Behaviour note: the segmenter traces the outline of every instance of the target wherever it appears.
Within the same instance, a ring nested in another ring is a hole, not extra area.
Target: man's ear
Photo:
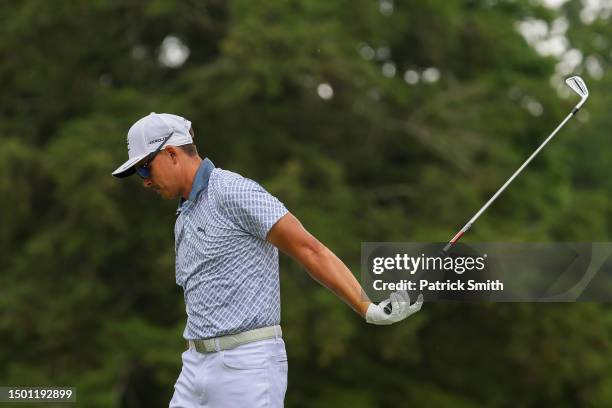
[[[177,159],[178,154],[177,149],[173,146],[169,146],[165,149],[167,153],[170,156],[171,160],[176,161]]]

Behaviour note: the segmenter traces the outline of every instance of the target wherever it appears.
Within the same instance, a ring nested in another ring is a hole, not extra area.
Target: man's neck
[[[201,164],[202,160],[199,156],[193,159],[195,160],[190,161],[186,169],[185,174],[186,174],[185,189],[183,190],[182,197],[186,200],[188,200],[190,194],[192,189],[194,180],[195,180],[195,176]]]

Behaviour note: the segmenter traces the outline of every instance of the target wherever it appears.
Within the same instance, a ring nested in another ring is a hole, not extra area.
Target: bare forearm
[[[365,316],[370,301],[357,280],[345,264],[332,252],[321,243],[317,248],[313,250],[309,257],[305,260],[304,265],[313,279],[314,279],[332,291],[362,316]]]
[[[272,227],[267,236],[268,241],[303,265],[314,279],[331,290],[361,315],[365,317],[370,302],[356,279],[343,262],[321,243],[304,229],[300,222],[289,212],[284,216]]]

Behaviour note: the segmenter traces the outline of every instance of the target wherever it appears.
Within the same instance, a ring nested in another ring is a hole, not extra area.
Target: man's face
[[[158,153],[148,165],[151,177],[143,179],[143,187],[150,188],[166,199],[174,199],[180,197],[179,185],[177,175],[176,156],[176,152],[163,149]]]

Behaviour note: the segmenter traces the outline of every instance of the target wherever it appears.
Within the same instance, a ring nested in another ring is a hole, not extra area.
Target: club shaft
[[[480,209],[465,225],[449,242],[443,249],[444,254],[470,229],[473,224],[509,185],[522,171],[532,160],[548,143],[566,123],[578,110],[579,106],[578,106],[572,110],[572,111],[557,127],[547,138],[531,155],[512,175],[501,187]]]

